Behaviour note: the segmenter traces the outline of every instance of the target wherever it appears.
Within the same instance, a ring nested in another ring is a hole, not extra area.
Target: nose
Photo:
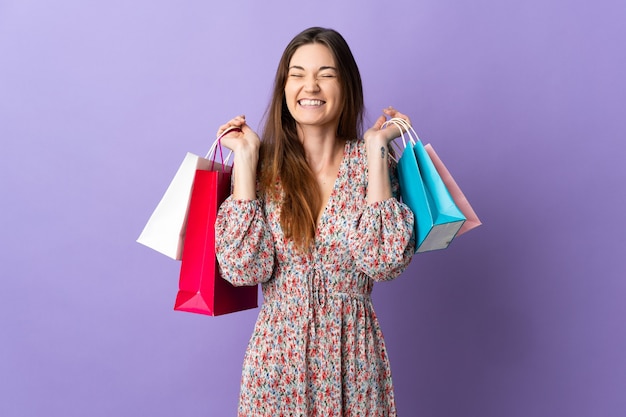
[[[304,87],[306,92],[315,92],[319,91],[319,85],[315,76],[310,76],[306,78]]]

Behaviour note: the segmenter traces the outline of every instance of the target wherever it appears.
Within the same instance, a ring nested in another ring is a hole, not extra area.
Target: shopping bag
[[[386,122],[396,124],[400,130],[404,146],[401,156],[398,161],[398,174],[402,201],[411,209],[415,217],[415,227],[416,249],[417,253],[447,248],[465,222],[466,218],[457,206],[415,131],[402,120],[392,119]],[[409,139],[408,144],[405,138],[405,131]]]
[[[172,180],[137,240],[137,242],[153,249],[175,260],[181,260],[187,220],[187,214],[194,177],[197,170],[209,170],[213,161],[208,159],[210,154],[214,154],[217,142],[216,140],[206,157],[201,157],[192,153],[187,153]],[[222,135],[234,129],[228,129]]]
[[[175,303],[175,310],[216,316],[258,307],[258,285],[236,287],[221,277],[218,263],[215,252],[215,232],[214,228],[219,206],[230,195],[231,169],[228,165],[215,162],[211,170],[196,170],[188,212],[187,229],[183,250],[178,291]]]
[[[431,144],[426,144],[424,147],[431,159],[457,206],[466,218],[466,220],[457,233],[456,237],[481,225],[482,223],[473,209],[468,200],[447,168],[443,163],[434,149]]]

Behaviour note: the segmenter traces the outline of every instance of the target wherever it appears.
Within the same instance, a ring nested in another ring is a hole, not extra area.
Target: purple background
[[[370,122],[390,103],[410,115],[424,142],[432,143],[460,183],[485,225],[455,240],[448,250],[418,255],[402,278],[374,287],[374,301],[386,337],[395,380],[398,408],[401,416],[551,417],[626,416],[626,271],[624,165],[626,78],[626,5],[625,1],[527,0],[434,0],[382,2],[344,1],[289,2],[285,1],[59,1],[0,0],[0,176],[2,248],[0,255],[0,415],[4,417],[165,416],[235,416],[242,359],[258,310],[216,318],[172,311],[180,264],[134,242],[186,152],[205,153],[219,124],[241,112],[257,127],[266,105],[277,61],[286,43],[303,28],[314,25],[335,27],[348,39],[362,71]]]

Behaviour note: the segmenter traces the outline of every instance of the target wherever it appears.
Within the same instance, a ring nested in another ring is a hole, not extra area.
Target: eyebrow
[[[337,71],[337,69],[335,67],[331,66],[322,66],[317,70],[319,71],[328,70],[332,70]],[[305,69],[303,67],[296,65],[295,65],[288,68],[289,70],[294,69],[300,70],[304,71]]]

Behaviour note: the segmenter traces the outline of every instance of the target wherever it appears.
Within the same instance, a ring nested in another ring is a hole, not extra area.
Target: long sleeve
[[[390,168],[392,191],[394,197],[365,206],[362,211],[355,219],[349,234],[351,253],[355,260],[357,267],[373,279],[377,281],[388,280],[395,278],[406,269],[414,253],[415,239],[413,235],[414,221],[414,216],[409,207],[397,200],[400,194],[396,166],[393,162]]]
[[[223,277],[234,285],[253,285],[270,280],[274,265],[274,246],[271,234],[266,221],[261,200],[236,200],[230,197],[223,202],[218,213],[215,226],[216,253]]]

